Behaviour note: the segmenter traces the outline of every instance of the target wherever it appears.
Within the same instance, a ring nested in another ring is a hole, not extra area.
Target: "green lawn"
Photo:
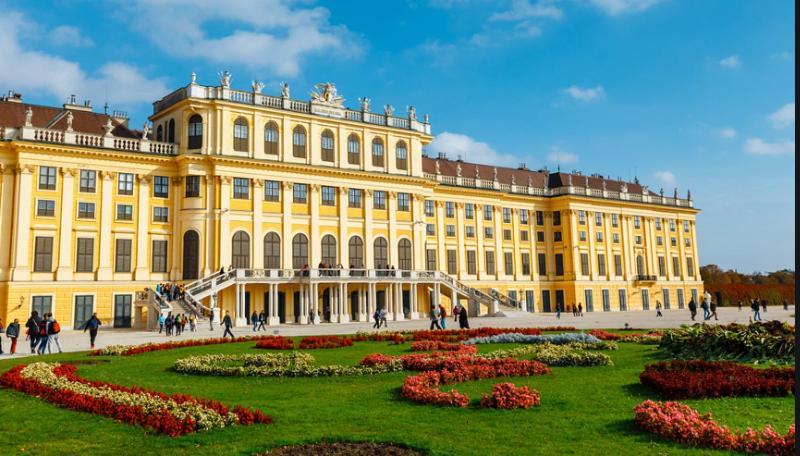
[[[238,404],[261,409],[274,418],[274,425],[241,426],[172,438],[151,434],[142,429],[85,413],[62,410],[37,399],[9,390],[0,390],[0,447],[8,453],[65,454],[183,454],[249,454],[279,445],[328,439],[349,441],[368,440],[402,443],[434,455],[605,454],[611,456],[627,454],[723,454],[664,442],[638,430],[633,421],[633,407],[644,400],[658,398],[637,381],[644,364],[660,359],[654,346],[620,343],[620,351],[609,351],[615,366],[553,368],[553,375],[512,379],[518,385],[529,385],[541,392],[542,404],[538,408],[514,411],[446,408],[413,404],[401,398],[398,390],[407,372],[368,377],[309,378],[220,378],[176,374],[169,369],[174,359],[192,354],[264,352],[253,348],[254,342],[180,349],[127,357],[89,358],[85,353],[45,356],[38,360],[61,361],[108,359],[107,363],[79,366],[79,373],[86,378],[140,386],[168,393],[185,393],[219,400],[228,405]],[[749,398],[686,401],[695,408],[712,412],[719,421],[738,429],[772,424],[783,434],[794,417],[794,397],[761,399]],[[368,353],[407,354],[410,345],[393,346],[386,343],[357,343],[352,348],[310,351],[320,364],[354,364]],[[498,379],[459,384],[455,387],[477,401]],[[32,359],[0,362],[0,371]],[[480,351],[492,351],[502,346],[481,345]]]

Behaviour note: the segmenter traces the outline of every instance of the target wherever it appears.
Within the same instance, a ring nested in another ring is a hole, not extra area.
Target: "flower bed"
[[[699,360],[683,361],[677,360],[647,365],[640,375],[641,384],[654,388],[663,397],[669,399],[752,396],[785,396],[795,392],[795,367],[758,369],[752,367],[725,361],[710,362]]]
[[[403,370],[403,366],[400,360],[391,359],[386,362],[369,365],[363,364],[355,366],[332,365],[318,366],[313,365],[314,357],[308,353],[298,352],[280,353],[233,355],[206,355],[192,356],[176,360],[172,368],[177,372],[191,374],[224,376],[300,377],[342,376],[361,375],[371,375]]]
[[[555,345],[547,343],[517,347],[510,349],[498,350],[477,356],[488,359],[528,357],[531,359],[544,363],[550,366],[604,366],[613,364],[611,358],[607,355],[593,351],[587,351],[583,349],[581,344]]]
[[[674,358],[705,359],[723,359],[761,362],[768,361],[789,363],[794,361],[795,342],[794,326],[776,321],[746,325],[734,324],[722,326],[698,324],[668,331],[663,336],[658,348]]]
[[[589,344],[596,344],[601,343],[599,339],[589,334],[579,333],[568,333],[540,335],[531,335],[516,333],[508,333],[499,335],[474,337],[462,342],[465,344],[475,344],[508,343],[535,344],[548,343],[558,345],[574,343],[578,342]]]
[[[402,333],[396,332],[380,332],[370,333],[361,331],[363,332],[357,332],[353,339],[354,341],[359,342],[371,341],[374,342],[381,342],[388,341],[396,345],[402,344],[406,342],[406,337]]]
[[[436,351],[451,352],[466,355],[473,355],[477,353],[477,347],[473,345],[468,345],[438,341],[431,341],[425,340],[423,341],[415,341],[411,343],[411,349],[414,351]]]
[[[300,342],[299,347],[301,349],[326,349],[347,347],[353,345],[353,340],[347,337],[335,336],[311,336],[303,338]]]
[[[286,350],[290,350],[294,349],[294,344],[291,338],[280,336],[267,336],[257,341],[255,348],[263,349]]]
[[[108,383],[86,380],[78,376],[74,365],[38,363],[16,366],[0,376],[0,384],[66,408],[106,416],[130,424],[140,425],[170,436],[176,436],[197,431],[224,427],[237,424],[270,423],[272,419],[260,411],[236,407],[230,410],[217,401],[195,399],[187,395],[168,395],[135,387],[131,388]]]
[[[531,390],[528,386],[517,387],[512,383],[500,383],[494,385],[490,395],[484,394],[481,403],[481,407],[492,408],[510,409],[521,408],[526,409],[535,406],[539,406],[541,402],[541,397],[539,391]]]
[[[658,332],[653,331],[646,333],[642,333],[624,334],[624,335],[612,333],[601,329],[594,329],[589,331],[589,333],[601,340],[609,341],[632,342],[646,344],[658,344],[663,334]]]
[[[176,349],[180,348],[220,344],[245,342],[252,341],[259,341],[282,336],[259,336],[255,337],[247,336],[232,338],[214,338],[164,342],[165,343],[149,343],[138,345],[112,345],[105,348],[90,352],[91,356],[111,355],[112,356],[128,356],[141,354],[150,352]]]
[[[494,336],[512,333],[530,335],[537,335],[541,334],[541,330],[537,328],[503,328],[481,327],[481,328],[457,330],[426,330],[416,331],[410,334],[416,342],[425,340],[432,341],[457,342],[473,338]]]
[[[735,432],[713,420],[710,413],[702,415],[696,410],[684,404],[673,402],[656,402],[648,400],[635,407],[635,421],[638,426],[647,431],[674,442],[688,444],[694,446],[733,451],[760,452],[775,455],[795,455],[795,424],[791,425],[786,435],[780,435],[768,425],[761,431],[749,429],[742,433]]]

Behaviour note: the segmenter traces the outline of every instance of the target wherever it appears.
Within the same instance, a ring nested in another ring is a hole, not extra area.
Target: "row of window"
[[[132,310],[133,296],[130,294],[114,294],[113,303],[113,310],[114,314],[113,327],[118,328],[127,327],[131,327],[132,319]],[[76,329],[85,324],[91,317],[94,312],[95,295],[74,295],[74,313],[72,326]],[[54,312],[54,304],[52,295],[37,295],[31,297],[31,311],[36,311],[40,315]]]
[[[53,260],[53,247],[54,237],[38,236],[35,239],[34,272],[52,272]],[[76,249],[75,272],[92,272],[94,268],[95,238],[84,238],[78,237],[76,241]],[[115,254],[114,271],[122,273],[131,272],[132,239],[115,239]],[[167,273],[168,240],[151,240],[151,272],[158,273]]]
[[[57,167],[39,166],[39,173],[38,188],[41,190],[56,190],[57,184]],[[97,189],[97,171],[93,170],[79,170],[79,192],[86,193],[96,193]],[[134,175],[130,173],[118,173],[117,192],[120,195],[133,195],[134,187]],[[165,176],[153,176],[153,196],[159,198],[169,198],[169,178]]]
[[[92,202],[78,202],[77,219],[83,219],[94,220],[96,217],[96,204]],[[40,200],[37,201],[37,216],[42,217],[55,217],[55,200]],[[133,221],[133,205],[129,204],[116,204],[116,220],[121,221]],[[169,207],[155,206],[152,211],[152,221],[159,223],[167,223],[169,218]]]

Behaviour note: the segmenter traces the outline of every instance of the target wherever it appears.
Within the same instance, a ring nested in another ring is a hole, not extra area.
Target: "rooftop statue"
[[[435,168],[436,174],[441,174],[440,169],[440,164],[438,160],[436,160],[435,163]]]
[[[386,104],[384,107],[384,112],[386,116],[392,116],[394,111],[394,109],[392,105],[390,104]]]
[[[493,170],[493,180],[496,181],[498,180],[498,174],[497,167],[494,167]]]
[[[147,139],[149,132],[149,127],[148,122],[145,121],[143,125],[142,132],[143,130],[142,139],[143,140],[147,140],[148,138]]]
[[[281,91],[281,96],[284,98],[289,98],[290,94],[290,90],[289,83],[287,82],[282,82],[280,83]]]
[[[27,126],[32,126],[32,121],[33,111],[31,107],[30,106],[26,109],[25,114],[25,121],[24,125]]]
[[[71,132],[73,131],[73,122],[74,116],[71,111],[68,111],[66,118],[67,127],[66,131]]]
[[[231,83],[231,74],[229,71],[225,70],[225,71],[218,73],[220,81],[221,86],[225,88],[229,88]]]
[[[339,107],[343,107],[344,98],[338,95],[335,84],[330,82],[326,82],[324,83],[319,83],[314,86],[315,90],[311,92],[312,102],[322,103]]]
[[[362,111],[367,112],[369,111],[370,107],[371,99],[367,97],[360,97],[359,100],[361,108]]]
[[[416,120],[416,111],[414,106],[408,106],[407,110],[408,112],[408,118],[411,120]]]
[[[251,87],[253,92],[256,93],[261,93],[262,90],[265,86],[265,84],[259,80],[258,81],[257,79],[252,81]]]
[[[196,73],[193,71],[192,70],[191,77],[191,83],[194,84],[196,83]]]

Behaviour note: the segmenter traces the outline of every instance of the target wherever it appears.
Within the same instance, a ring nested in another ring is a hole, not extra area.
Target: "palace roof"
[[[111,133],[116,137],[127,138],[141,138],[141,133],[128,128],[124,123],[106,114],[90,112],[82,109],[73,109],[44,106],[0,99],[0,126],[6,127],[19,128],[23,126],[25,122],[26,110],[30,107],[33,113],[31,121],[33,127],[63,131],[67,130],[67,113],[72,111],[73,117],[72,127],[74,131],[99,135],[105,134],[104,126],[109,118],[114,128]]]

